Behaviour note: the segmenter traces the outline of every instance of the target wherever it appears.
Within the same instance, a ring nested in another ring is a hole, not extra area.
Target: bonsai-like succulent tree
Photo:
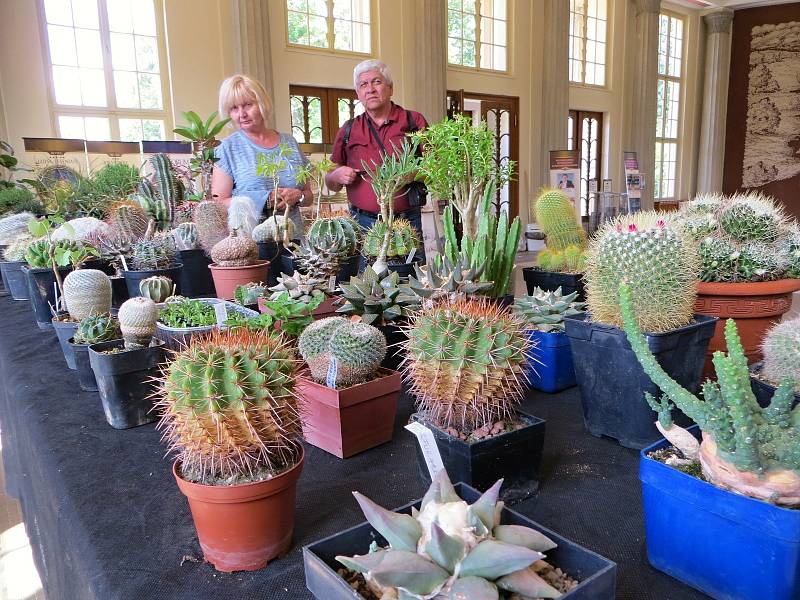
[[[552,188],[545,188],[540,193],[535,204],[535,219],[545,236],[546,248],[537,255],[537,266],[547,271],[566,272],[583,272],[585,264],[586,235],[576,216],[576,212],[569,198],[560,190]]]
[[[319,219],[321,210],[321,203],[324,195],[324,180],[325,174],[332,170],[336,165],[332,162],[328,156],[323,156],[319,161],[310,161],[300,170],[294,175],[298,184],[304,184],[309,181],[313,181],[315,192],[315,219]]]
[[[282,199],[278,193],[280,176],[281,172],[289,166],[288,158],[291,154],[291,149],[286,143],[279,143],[277,152],[267,154],[261,153],[257,155],[256,170],[256,175],[267,178],[271,181],[273,193],[272,210],[272,216],[267,220],[274,220],[276,216],[277,205]],[[290,242],[289,231],[288,227],[283,227],[283,240],[284,246],[288,247]],[[283,220],[284,224],[289,221],[289,215],[290,207],[287,203],[284,209]],[[300,178],[307,177],[307,175],[300,174]],[[307,173],[303,169],[300,173]],[[278,222],[274,221],[277,228]]]
[[[193,177],[200,176],[201,186],[201,193],[190,196],[190,200],[212,200],[211,179],[214,164],[217,160],[213,149],[221,143],[216,137],[230,120],[229,118],[215,122],[218,112],[214,112],[204,121],[193,111],[183,112],[184,119],[189,123],[172,131],[192,142],[194,151],[190,164]]]

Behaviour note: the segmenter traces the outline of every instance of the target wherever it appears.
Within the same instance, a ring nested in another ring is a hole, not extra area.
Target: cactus
[[[692,317],[697,285],[697,255],[694,246],[666,221],[666,215],[650,211],[621,216],[604,225],[591,241],[587,255],[587,266],[584,279],[589,311],[594,321],[621,327],[622,323],[618,300],[619,282],[626,281],[631,285],[639,326],[646,332],[662,332],[681,327],[689,323]]]
[[[492,287],[493,283],[480,281],[485,266],[470,267],[470,259],[462,251],[456,263],[451,262],[447,256],[437,255],[426,267],[421,267],[417,264],[414,265],[416,277],[409,276],[407,289],[413,294],[420,297],[435,300],[450,294],[477,294]]]
[[[794,383],[795,394],[800,394],[800,317],[776,324],[767,332],[762,343],[763,361],[762,375],[777,387],[783,379],[789,377]]]
[[[750,193],[739,195],[734,195],[724,202],[719,213],[719,222],[721,230],[730,237],[739,241],[758,241],[769,243],[776,241],[781,234],[781,229],[785,222],[786,218],[781,208],[770,198],[757,193]]]
[[[153,270],[170,268],[175,262],[175,247],[171,236],[167,233],[158,233],[150,239],[144,239],[131,245],[131,269],[140,271]]]
[[[124,340],[125,350],[131,350],[149,346],[156,331],[156,324],[159,314],[158,308],[152,300],[142,296],[129,299],[122,304],[118,313],[118,319],[122,336]]]
[[[417,397],[418,407],[434,425],[443,429],[454,428],[460,431],[471,431],[513,415],[513,405],[521,399],[524,391],[521,381],[531,345],[524,333],[524,322],[487,299],[456,297],[425,307],[415,315],[407,331],[405,377],[410,383],[410,391]]]
[[[7,216],[0,219],[0,245],[8,245],[21,234],[26,233],[29,222],[36,217],[31,213],[25,212]]]
[[[75,257],[82,256],[84,261],[88,256],[88,252],[92,247],[77,241],[69,240],[59,240],[50,242],[45,237],[31,242],[25,250],[24,259],[31,268],[44,268],[53,267],[53,259],[61,253],[72,253]],[[67,266],[70,261],[65,261],[64,264],[59,264],[59,266]],[[53,250],[53,256],[49,253]]]
[[[177,250],[179,251],[186,250],[192,250],[198,248],[198,233],[197,228],[193,222],[185,222],[180,224],[170,232]]]
[[[241,234],[250,237],[253,229],[256,227],[260,215],[256,209],[253,201],[248,196],[235,196],[230,199],[228,210],[228,216],[227,221],[229,230],[236,230]]]
[[[255,242],[250,238],[244,235],[239,235],[237,230],[232,230],[230,235],[219,242],[212,249],[210,255],[216,265],[224,267],[246,266],[255,263],[258,258],[258,248]]]
[[[564,323],[564,317],[578,314],[586,310],[586,302],[576,302],[577,292],[563,296],[560,286],[556,291],[545,291],[537,287],[532,294],[516,298],[512,308],[513,312],[517,314],[533,329],[543,332],[563,332],[565,328]]]
[[[543,270],[548,271],[571,273],[581,273],[585,271],[586,265],[586,258],[585,251],[581,248],[577,246],[569,246],[563,250],[551,250],[548,248],[541,250],[537,256],[537,267]]]
[[[399,275],[395,272],[384,272],[379,275],[369,265],[360,277],[352,276],[349,282],[340,286],[342,291],[345,302],[336,312],[351,316],[358,316],[362,322],[369,324],[380,325],[398,321],[409,315],[411,310],[419,304],[419,300],[412,294],[406,294],[399,284]]]
[[[288,228],[287,236],[292,239],[294,232],[294,222],[280,215],[273,215],[260,224],[255,227],[252,232],[253,241],[260,242],[272,241],[278,243],[282,242],[284,235],[284,228]]]
[[[173,360],[164,367],[157,406],[163,414],[159,426],[172,454],[177,455],[182,478],[206,484],[226,480],[229,485],[239,478],[278,473],[295,464],[301,451],[297,438],[301,432],[294,386],[299,365],[292,348],[280,337],[236,327],[230,331],[216,331],[208,336],[193,339],[191,345],[173,356]]]
[[[300,245],[293,247],[292,252],[296,267],[300,272],[304,273],[313,278],[320,279],[327,281],[330,277],[338,274],[340,269],[340,264],[346,257],[342,251],[335,247],[329,247],[313,246],[308,239],[302,241]]]
[[[325,294],[327,287],[327,282],[320,279],[316,279],[294,270],[293,275],[279,274],[276,285],[269,288],[271,292],[270,300],[275,300],[284,293],[288,293],[289,297],[294,300],[304,303],[311,302],[314,298]]]
[[[129,243],[137,241],[143,237],[148,228],[148,218],[147,214],[139,204],[131,200],[121,200],[110,205],[108,211],[106,218],[106,222],[122,241]]]
[[[102,221],[93,217],[82,217],[67,221],[58,227],[52,232],[51,236],[53,240],[67,240],[80,241],[85,240],[94,233],[104,234],[108,233],[108,225]]]
[[[141,280],[139,284],[139,290],[141,295],[150,299],[157,303],[164,302],[168,297],[172,296],[175,288],[175,284],[169,277],[163,276],[153,276]]]
[[[95,314],[86,317],[80,321],[74,335],[73,340],[74,344],[90,344],[119,339],[121,335],[119,322],[116,317],[106,314],[99,315]]]
[[[546,244],[549,250],[563,250],[570,246],[576,246],[584,249],[586,245],[586,235],[580,224],[571,201],[562,191],[552,188],[544,188],[537,199],[535,206],[535,219],[546,236]]]
[[[386,353],[386,341],[381,331],[365,323],[354,323],[342,317],[329,317],[311,323],[301,334],[298,341],[299,352],[310,367],[312,378],[321,383],[333,384],[334,388],[350,387],[368,380],[376,373]]]
[[[786,258],[787,269],[785,276],[789,278],[795,278],[800,279],[800,228],[796,223],[790,226],[784,244],[783,254]]]
[[[395,218],[392,224],[386,258],[405,259],[412,250],[418,250],[420,246],[419,234],[407,219]],[[373,226],[366,231],[362,251],[365,256],[375,257],[379,255],[386,231],[385,221],[377,220]]]
[[[329,248],[344,257],[354,256],[358,251],[360,226],[352,217],[339,216],[331,218],[319,218],[313,222],[306,236],[310,246],[320,248]]]
[[[71,272],[66,276],[63,282],[64,299],[70,316],[74,321],[80,321],[91,315],[109,314],[112,303],[112,289],[111,282],[107,275],[101,271],[92,269],[80,269]]]
[[[16,238],[10,241],[3,254],[3,259],[7,261],[14,262],[23,261],[27,247],[35,240],[30,234],[22,233]]]
[[[499,599],[501,592],[525,599],[559,598],[577,585],[577,581],[567,576],[554,583],[559,589],[552,587],[543,576],[554,568],[544,560],[544,553],[557,547],[553,541],[539,531],[523,526],[501,524],[503,501],[497,501],[502,481],[498,481],[471,506],[458,497],[445,471],[441,469],[432,482],[422,501],[419,511],[412,509],[411,515],[390,512],[357,492],[353,493],[369,523],[389,543],[387,548],[371,547],[369,554],[352,556],[336,556],[336,560],[349,569],[362,573],[375,597],[411,599]]]
[[[177,174],[169,158],[164,153],[151,155],[147,162],[151,169],[151,178],[140,181],[134,198],[141,206],[150,218],[155,221],[158,230],[165,231],[171,227],[175,208],[184,202],[184,186]]]
[[[227,209],[220,203],[215,201],[207,200],[198,203],[195,207],[192,220],[196,225],[201,247],[209,254],[212,248],[220,241],[228,235],[227,220]]]
[[[700,462],[706,479],[716,485],[780,505],[800,506],[800,445],[796,442],[800,436],[800,407],[792,409],[793,383],[790,378],[784,378],[776,391],[768,408],[760,408],[751,389],[747,361],[734,321],[728,318],[724,330],[728,353],[714,352],[713,360],[718,382],[707,380],[703,385],[703,400],[690,393],[665,372],[652,354],[637,322],[634,306],[632,288],[623,283],[619,287],[620,304],[627,338],[644,371],[665,394],[659,401],[646,393],[646,400],[659,415],[659,424],[670,441],[673,430],[682,431],[671,421],[670,410],[673,404],[700,426],[704,436],[699,448]]]

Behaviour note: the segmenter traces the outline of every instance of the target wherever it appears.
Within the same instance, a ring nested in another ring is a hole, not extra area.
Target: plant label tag
[[[218,326],[223,327],[227,319],[227,310],[225,304],[219,303],[214,305],[214,310]]]
[[[409,265],[412,261],[414,257],[416,252],[416,248],[412,248],[407,257],[405,263]]]
[[[439,471],[443,470],[444,466],[433,434],[429,428],[418,422],[411,422],[404,427],[415,435],[419,444],[432,480],[435,478]]]
[[[338,362],[335,356],[332,356],[327,372],[326,379],[326,386],[335,390],[338,371]]]
[[[329,277],[328,284],[328,290],[332,292],[333,291],[335,290],[336,284],[336,275],[332,275]]]
[[[126,260],[124,255],[120,255],[120,259],[124,270],[127,271],[129,270],[127,264]]]

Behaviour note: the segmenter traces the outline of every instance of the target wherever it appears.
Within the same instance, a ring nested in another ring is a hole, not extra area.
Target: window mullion
[[[335,49],[334,16],[334,0],[327,0],[327,4],[328,14],[327,18],[328,24],[328,49]]]
[[[97,4],[99,21],[104,75],[107,99],[107,108],[109,113],[110,131],[112,139],[120,139],[120,132],[118,116],[115,111],[117,107],[114,82],[112,60],[110,46],[110,30],[107,9],[107,0],[97,0]]]
[[[476,68],[481,69],[481,28],[482,24],[481,13],[481,4],[480,0],[476,0],[475,8],[476,10],[475,20],[476,18],[475,41],[475,54]]]

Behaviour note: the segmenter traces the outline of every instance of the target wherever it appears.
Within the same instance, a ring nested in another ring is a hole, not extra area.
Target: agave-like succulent
[[[536,286],[532,295],[519,297],[514,302],[513,311],[521,316],[530,327],[542,332],[564,332],[564,317],[578,314],[586,310],[586,302],[576,302],[577,292],[563,296],[561,286],[555,291],[544,291]]]
[[[337,556],[336,560],[351,570],[362,573],[369,587],[378,597],[405,600],[498,599],[501,591],[520,595],[523,599],[558,598],[578,583],[567,576],[560,584],[563,590],[556,589],[540,575],[553,569],[544,559],[544,553],[558,546],[552,540],[540,532],[526,526],[501,524],[503,501],[497,501],[502,479],[471,505],[459,498],[443,469],[437,474],[422,501],[419,512],[413,509],[411,515],[390,512],[355,491],[354,495],[370,524],[390,545],[381,549],[374,543],[367,555]]]
[[[375,325],[383,325],[389,322],[393,322],[408,315],[410,311],[419,304],[419,299],[412,294],[405,294],[399,283],[399,275],[395,272],[389,272],[385,271],[380,275],[376,273],[372,267],[367,267],[361,277],[355,276],[351,277],[349,283],[340,285],[345,301],[343,305],[337,309],[338,313],[359,316],[364,323]]]
[[[463,252],[458,257],[457,261],[453,262],[447,256],[437,255],[431,263],[423,267],[414,265],[416,277],[409,276],[408,288],[415,294],[421,297],[435,300],[443,296],[456,293],[467,294],[477,294],[492,287],[494,282],[479,281],[486,265],[470,266],[470,257]]]
[[[291,299],[306,303],[310,302],[312,299],[320,295],[324,295],[327,289],[325,281],[294,271],[293,275],[280,274],[277,279],[278,284],[269,288],[272,293],[269,300],[275,300],[284,292],[288,293]]]

